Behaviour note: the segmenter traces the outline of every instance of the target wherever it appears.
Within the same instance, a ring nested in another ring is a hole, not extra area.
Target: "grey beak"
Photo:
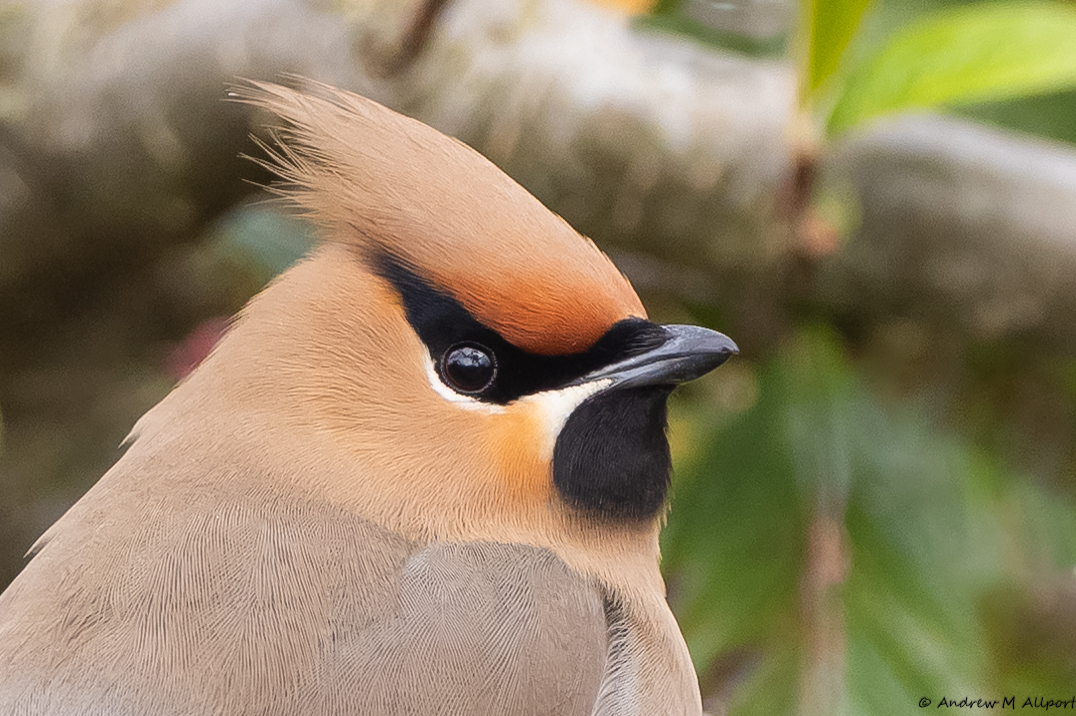
[[[688,325],[663,325],[668,337],[662,345],[646,352],[601,368],[586,375],[577,382],[583,383],[607,379],[614,381],[609,388],[624,388],[649,385],[675,385],[698,378],[723,364],[731,355],[739,353],[738,346],[724,334],[698,326]]]

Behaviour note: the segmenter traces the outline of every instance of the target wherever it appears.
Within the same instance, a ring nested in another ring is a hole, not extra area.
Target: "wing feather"
[[[607,649],[605,617],[598,592],[548,550],[517,544],[481,543],[417,545],[370,522],[326,504],[266,499],[257,505],[250,500],[194,500],[170,511],[149,505],[131,511],[124,521],[95,526],[76,519],[60,526],[0,601],[0,712],[44,714],[361,714],[372,716],[412,714],[572,716],[590,714],[601,684]]]

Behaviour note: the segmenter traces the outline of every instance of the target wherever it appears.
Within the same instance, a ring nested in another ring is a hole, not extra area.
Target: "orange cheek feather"
[[[541,419],[535,412],[517,404],[504,413],[496,416],[497,420],[489,420],[492,453],[494,457],[495,473],[502,482],[502,486],[513,502],[534,504],[547,501],[552,497],[552,444]]]

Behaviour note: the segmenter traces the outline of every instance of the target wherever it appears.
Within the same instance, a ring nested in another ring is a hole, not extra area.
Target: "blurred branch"
[[[911,318],[962,335],[968,341],[1014,343],[1024,353],[1076,355],[1076,150],[961,120],[935,116],[914,116],[877,126],[834,147],[824,162],[833,182],[853,189],[858,201],[862,220],[856,239],[824,263],[818,282],[820,300],[836,311],[864,323],[881,323],[897,318]]]
[[[273,79],[290,72],[352,88],[420,118],[477,146],[557,209],[585,227],[613,226],[627,244],[665,246],[670,253],[709,235],[721,263],[754,263],[781,254],[772,244],[770,208],[788,163],[782,136],[792,109],[792,76],[787,68],[721,56],[679,40],[631,32],[627,17],[575,0],[523,1],[459,0],[443,8],[431,2],[354,2],[333,11],[312,0],[256,0],[244,3],[186,0],[163,3],[85,2],[22,3],[16,21],[28,38],[4,89],[4,125],[46,177],[29,185],[29,202],[54,194],[47,186],[67,187],[81,220],[63,228],[142,251],[146,242],[177,240],[235,200],[246,189],[235,177],[254,170],[235,166],[235,156],[249,147],[246,108],[221,102],[225,86],[239,77]],[[25,232],[3,231],[6,261],[0,284],[21,280],[58,258],[15,246]],[[0,212],[4,226],[36,208],[23,203]]]

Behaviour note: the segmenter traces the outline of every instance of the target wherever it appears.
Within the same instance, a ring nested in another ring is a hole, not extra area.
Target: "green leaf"
[[[1076,86],[1076,8],[1045,1],[1013,4],[975,5],[938,13],[897,33],[889,42],[850,73],[828,122],[830,134],[837,134],[877,116],[918,108],[1029,96]]]
[[[806,95],[814,92],[835,72],[841,57],[856,31],[870,0],[805,0],[806,11],[810,13],[808,38]]]

